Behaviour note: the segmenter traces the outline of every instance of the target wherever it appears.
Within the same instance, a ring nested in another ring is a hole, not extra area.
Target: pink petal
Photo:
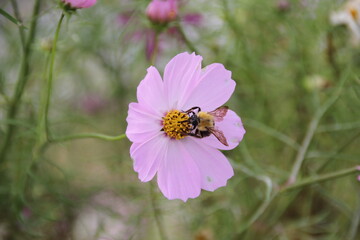
[[[225,69],[223,65],[218,63],[214,63],[206,67],[202,73],[199,82],[187,97],[187,98],[182,107],[186,110],[190,108],[195,106],[199,106],[204,111],[211,111],[221,106],[227,102],[234,91],[236,85],[235,81],[231,79],[231,72]]]
[[[201,65],[202,57],[197,55],[194,53],[190,54],[185,52],[175,56],[170,62],[166,65],[164,73],[164,88],[167,95],[170,109],[181,109],[184,102],[186,96],[191,92],[193,88],[197,83],[199,79],[201,72]]]
[[[126,135],[130,141],[135,142],[142,142],[147,140],[160,132],[162,127],[162,116],[156,113],[151,109],[141,104],[137,103],[130,103],[129,106],[128,116],[126,120],[128,124],[126,131]]]
[[[246,132],[243,126],[242,122],[240,118],[236,113],[229,109],[227,113],[222,122],[215,122],[215,124],[216,128],[223,132],[225,137],[226,138],[229,145],[230,146],[226,146],[221,143],[214,135],[197,140],[212,147],[215,148],[223,150],[229,150],[235,148],[240,142],[242,140],[245,133]]]
[[[143,80],[140,83],[137,89],[137,98],[139,103],[147,106],[155,111],[163,115],[168,110],[168,105],[165,97],[164,90],[163,82],[160,75],[158,71],[155,67],[152,66],[147,69],[147,74]]]
[[[133,143],[130,149],[131,156],[134,161],[134,169],[138,174],[139,179],[144,182],[150,181],[154,176],[158,170],[161,163],[164,159],[168,143],[170,139],[165,137],[163,133],[159,133],[146,141],[141,143]]]
[[[187,138],[180,140],[176,140],[170,139],[167,150],[166,155],[158,171],[158,176],[157,174],[159,188],[166,198],[170,199],[180,199],[185,202],[189,198],[195,198],[199,196],[201,189],[201,184],[200,173],[197,164],[193,160],[192,153],[187,149],[188,145],[187,142],[188,142]]]
[[[227,180],[231,178],[234,174],[233,169],[226,157],[220,151],[216,149],[203,144],[203,143],[198,141],[194,138],[189,138],[188,144],[186,146],[188,151],[190,152],[193,159],[196,163],[200,171],[201,179],[201,188],[208,191],[213,191],[220,187],[226,186]]]
[[[80,7],[83,8],[88,8],[94,5],[95,3],[96,5],[96,0],[85,0],[81,5]]]

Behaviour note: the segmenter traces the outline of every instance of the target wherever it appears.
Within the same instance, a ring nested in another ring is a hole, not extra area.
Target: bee
[[[223,120],[226,115],[228,110],[228,106],[223,106],[218,108],[213,111],[207,112],[201,111],[201,107],[194,107],[184,112],[189,115],[189,119],[187,121],[191,124],[192,128],[191,127],[191,132],[186,135],[192,136],[198,138],[202,138],[210,136],[211,134],[215,136],[223,145],[228,146],[228,144],[223,132],[218,129],[214,124]]]

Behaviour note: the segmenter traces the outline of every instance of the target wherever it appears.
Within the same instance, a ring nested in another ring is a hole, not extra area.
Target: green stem
[[[335,131],[343,131],[347,130],[360,129],[360,121],[357,121],[355,122],[339,123],[326,125],[320,126],[318,127],[317,132],[318,133],[330,132]]]
[[[249,119],[245,119],[245,125],[246,125],[259,130],[273,137],[286,144],[295,150],[299,150],[300,146],[298,143],[288,136],[278,131],[259,122],[254,120]]]
[[[340,153],[345,151],[345,149],[349,148],[355,141],[359,136],[360,138],[360,132],[357,133],[347,141],[340,147],[339,147],[337,151],[328,157],[328,161],[327,159],[315,172],[317,172],[318,173],[323,171],[326,167],[327,166],[332,163],[333,160],[336,159],[336,155],[340,154]]]
[[[261,204],[256,210],[249,218],[243,226],[237,231],[236,236],[240,237],[243,232],[248,228],[264,213],[271,203],[278,195],[288,191],[294,190],[303,187],[316,183],[332,180],[349,175],[355,174],[356,173],[360,173],[359,165],[351,168],[345,169],[331,173],[326,174],[305,179],[291,185],[286,186],[277,191],[272,192],[272,188],[271,179],[265,176],[262,177],[262,179],[258,177],[244,166],[238,165],[241,168],[238,168],[247,174],[247,175],[255,177],[265,182],[267,188],[265,198]]]
[[[338,88],[332,96],[316,111],[315,115],[310,123],[304,138],[296,156],[292,170],[287,182],[287,184],[291,184],[295,182],[305,158],[305,156],[312,140],[320,121],[322,117],[326,112],[336,101],[339,97],[345,80],[345,78],[340,84]]]
[[[241,238],[241,234],[253,224],[266,210],[274,198],[276,197],[277,193],[276,191],[273,191],[273,184],[271,179],[267,176],[259,176],[257,175],[249,169],[244,166],[240,164],[238,164],[239,168],[239,170],[243,172],[251,177],[255,178],[260,181],[264,182],[265,186],[266,186],[266,190],[263,202],[260,205],[250,216],[246,222],[240,226],[239,230],[236,233],[237,238]]]
[[[64,142],[67,141],[81,139],[92,138],[104,140],[109,141],[117,141],[126,138],[126,136],[127,135],[123,134],[116,136],[111,136],[102,134],[94,133],[83,133],[81,134],[77,134],[61,137],[53,138],[49,140],[52,143]]]
[[[159,37],[158,39],[159,33],[158,31],[155,31],[154,47],[154,48],[153,52],[150,58],[150,62],[152,66],[153,65],[154,67],[158,53],[158,45]]]
[[[155,194],[153,183],[151,183],[149,184],[150,188],[150,192],[151,204],[155,220],[157,226],[159,231],[160,237],[161,240],[165,240],[167,239],[163,225],[161,219],[161,214],[160,210],[157,205],[156,196],[156,192]]]
[[[195,47],[187,37],[181,25],[182,24],[177,24],[178,29],[181,36],[187,46],[191,52],[195,52],[195,53],[199,54],[198,50]]]
[[[29,66],[29,61],[33,48],[33,42],[34,42],[37,25],[38,15],[40,10],[41,0],[35,0],[29,34],[24,50],[18,80],[16,84],[16,88],[9,107],[7,113],[7,119],[12,121],[16,117],[21,99],[26,85],[29,78],[30,67]],[[6,129],[5,136],[2,143],[0,150],[0,165],[4,162],[11,147],[11,143],[14,136],[14,133],[16,129],[16,125],[8,125]]]
[[[345,169],[331,173],[326,174],[305,179],[291,185],[286,186],[280,190],[280,194],[281,193],[299,188],[307,186],[312,184],[326,181],[353,174],[358,173],[360,173],[358,166],[347,169]]]
[[[18,7],[17,1],[15,0],[11,0],[11,2],[14,12],[16,19],[17,17],[18,22],[20,38],[22,44],[23,50],[25,47],[25,35],[23,25],[22,20]]]
[[[45,135],[46,140],[49,140],[50,136],[49,126],[48,121],[49,110],[51,97],[52,93],[53,83],[53,72],[57,47],[57,45],[59,34],[64,17],[64,13],[62,13],[58,23],[57,26],[53,42],[52,50],[51,51],[50,64],[48,80],[46,86],[47,91],[46,94],[45,101],[42,105],[44,106],[44,111],[42,114],[42,124]]]

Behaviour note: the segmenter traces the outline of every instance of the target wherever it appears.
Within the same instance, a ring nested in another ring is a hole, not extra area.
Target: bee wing
[[[214,128],[208,128],[208,129],[222,144],[226,146],[229,146],[227,142],[227,140],[224,135],[223,132],[218,129]]]
[[[212,111],[208,112],[208,114],[212,115],[215,119],[216,122],[219,122],[223,120],[223,119],[226,115],[229,108],[227,107],[229,106],[222,106]]]

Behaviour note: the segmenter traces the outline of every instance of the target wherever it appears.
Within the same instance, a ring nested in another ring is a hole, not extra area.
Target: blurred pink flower
[[[65,4],[69,4],[71,8],[77,8],[75,9],[82,8],[88,8],[94,5],[95,3],[96,5],[96,0],[63,0],[61,1],[65,3]]]
[[[180,199],[186,202],[188,198],[197,198],[202,190],[213,191],[218,188],[226,185],[228,179],[232,177],[234,172],[227,158],[217,149],[228,150],[235,148],[242,139],[245,132],[240,118],[235,112],[226,109],[222,119],[214,117],[215,124],[214,129],[222,133],[226,143],[222,143],[212,134],[202,138],[190,136],[199,129],[188,118],[196,116],[194,112],[184,112],[194,107],[200,107],[203,113],[210,112],[226,103],[234,91],[236,83],[231,78],[231,72],[225,69],[222,64],[214,63],[201,70],[202,57],[194,54],[189,54],[185,52],[177,55],[166,65],[163,80],[156,68],[152,66],[148,68],[146,76],[140,83],[137,89],[137,103],[129,103],[126,135],[132,143],[130,154],[134,162],[134,169],[138,174],[139,179],[144,182],[150,181],[157,174],[158,187],[167,199]]]
[[[145,53],[147,60],[151,60],[155,50],[156,48],[159,54],[165,47],[163,46],[165,42],[171,38],[175,38],[181,45],[184,41],[183,37],[180,33],[178,26],[172,26],[165,28],[157,28],[151,27],[151,28],[143,26],[139,18],[137,18],[135,11],[126,11],[118,14],[116,21],[121,27],[125,27],[130,22],[136,26],[142,26],[135,31],[128,33],[125,37],[125,41],[134,41],[145,40]],[[171,12],[171,8],[177,15],[172,19],[167,18],[167,21],[175,20],[177,16],[179,21],[184,22],[184,25],[191,25],[196,27],[200,27],[203,21],[203,16],[198,13],[187,13],[183,15],[178,17],[178,7],[182,5],[182,1],[178,0],[153,0],[148,6],[146,13],[150,19],[150,21],[157,21],[155,18],[161,16],[164,20],[166,15],[164,12]],[[151,15],[154,14],[155,20],[151,20]],[[162,24],[166,22],[159,21],[158,23]],[[160,9],[154,9],[157,5]]]
[[[149,4],[146,10],[146,13],[148,17],[152,22],[161,24],[170,22],[176,19],[177,17],[178,11],[177,4],[176,0],[152,0]]]
[[[180,19],[184,22],[184,23],[197,26],[201,25],[203,20],[203,16],[201,14],[197,13],[189,13],[185,15]]]

